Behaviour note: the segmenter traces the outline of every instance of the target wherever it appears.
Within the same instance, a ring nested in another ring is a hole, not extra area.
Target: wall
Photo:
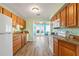
[[[79,28],[64,28],[66,29],[62,29],[64,31],[69,31],[74,35],[79,35]],[[60,30],[62,30],[60,29],[58,29]]]
[[[45,19],[41,18],[29,18],[31,19],[27,19],[26,24],[26,30],[29,31],[28,41],[33,41],[33,21],[41,21],[45,22],[46,20],[46,22],[51,20],[47,19],[49,18]]]
[[[79,28],[62,28],[60,29],[52,29],[52,32],[54,32],[58,30],[67,31],[71,32],[74,36],[75,35],[79,36]]]

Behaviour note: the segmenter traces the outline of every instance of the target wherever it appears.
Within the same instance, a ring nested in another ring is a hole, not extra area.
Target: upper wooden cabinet
[[[54,21],[58,18],[57,17],[56,15],[52,17],[52,21]]]
[[[21,28],[24,28],[26,24],[26,21],[20,17],[17,17],[17,24],[21,26],[23,27]]]
[[[22,20],[22,21],[21,25],[24,27],[22,28],[26,28],[26,22],[23,18]]]
[[[57,15],[57,19],[60,19],[60,11]]]
[[[76,12],[76,4],[74,2],[73,4],[69,4],[67,7],[67,27],[73,27],[77,26],[76,20],[77,22],[76,15],[77,17]]]
[[[24,21],[21,17],[20,21],[20,25],[23,26],[24,26],[24,22],[22,21]]]
[[[20,25],[21,25],[21,19],[18,15],[17,20],[17,24]]]
[[[12,15],[12,13],[6,9],[4,8],[3,7],[2,12],[3,14],[8,16],[11,17]]]
[[[61,12],[61,16],[60,14],[61,17],[60,22],[61,20],[60,24],[61,22],[61,27],[66,27],[66,6]]]
[[[23,22],[24,24],[22,25],[26,26],[26,21],[24,19]]]
[[[2,7],[0,5],[0,13],[2,13]]]
[[[63,10],[60,10],[56,15],[52,17],[52,21],[57,20],[59,18],[60,18],[61,23],[60,21],[61,27],[66,27],[70,28],[75,27],[79,27],[79,3],[71,3],[67,5],[66,5]],[[60,15],[61,16],[59,16],[59,15]]]
[[[15,25],[17,24],[17,22],[16,19],[17,21],[17,16],[14,14],[12,14],[12,24]]]
[[[77,5],[77,24],[79,28],[79,2]]]

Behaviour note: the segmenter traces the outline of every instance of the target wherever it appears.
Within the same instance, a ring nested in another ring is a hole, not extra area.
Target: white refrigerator
[[[12,37],[12,19],[9,17],[0,13],[0,56],[12,56],[13,54],[13,48],[12,50],[13,46],[11,45],[13,45],[12,40],[13,42]]]

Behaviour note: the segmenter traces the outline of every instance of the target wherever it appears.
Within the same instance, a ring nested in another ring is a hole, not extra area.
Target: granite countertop
[[[61,40],[72,44],[79,45],[79,40],[69,38],[68,40],[67,38],[55,35],[52,37],[58,38],[56,39]]]

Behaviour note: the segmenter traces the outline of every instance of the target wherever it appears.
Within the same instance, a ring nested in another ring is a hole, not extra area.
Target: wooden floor
[[[29,42],[21,49],[14,55],[16,56],[52,56],[52,55],[50,51],[47,43],[45,39],[44,38],[40,39],[41,38],[37,39],[33,42]],[[44,42],[45,40],[46,44]],[[37,41],[36,42],[36,40],[37,40]],[[41,40],[42,40],[42,41],[41,42]],[[38,41],[39,41],[39,42],[38,43]]]

